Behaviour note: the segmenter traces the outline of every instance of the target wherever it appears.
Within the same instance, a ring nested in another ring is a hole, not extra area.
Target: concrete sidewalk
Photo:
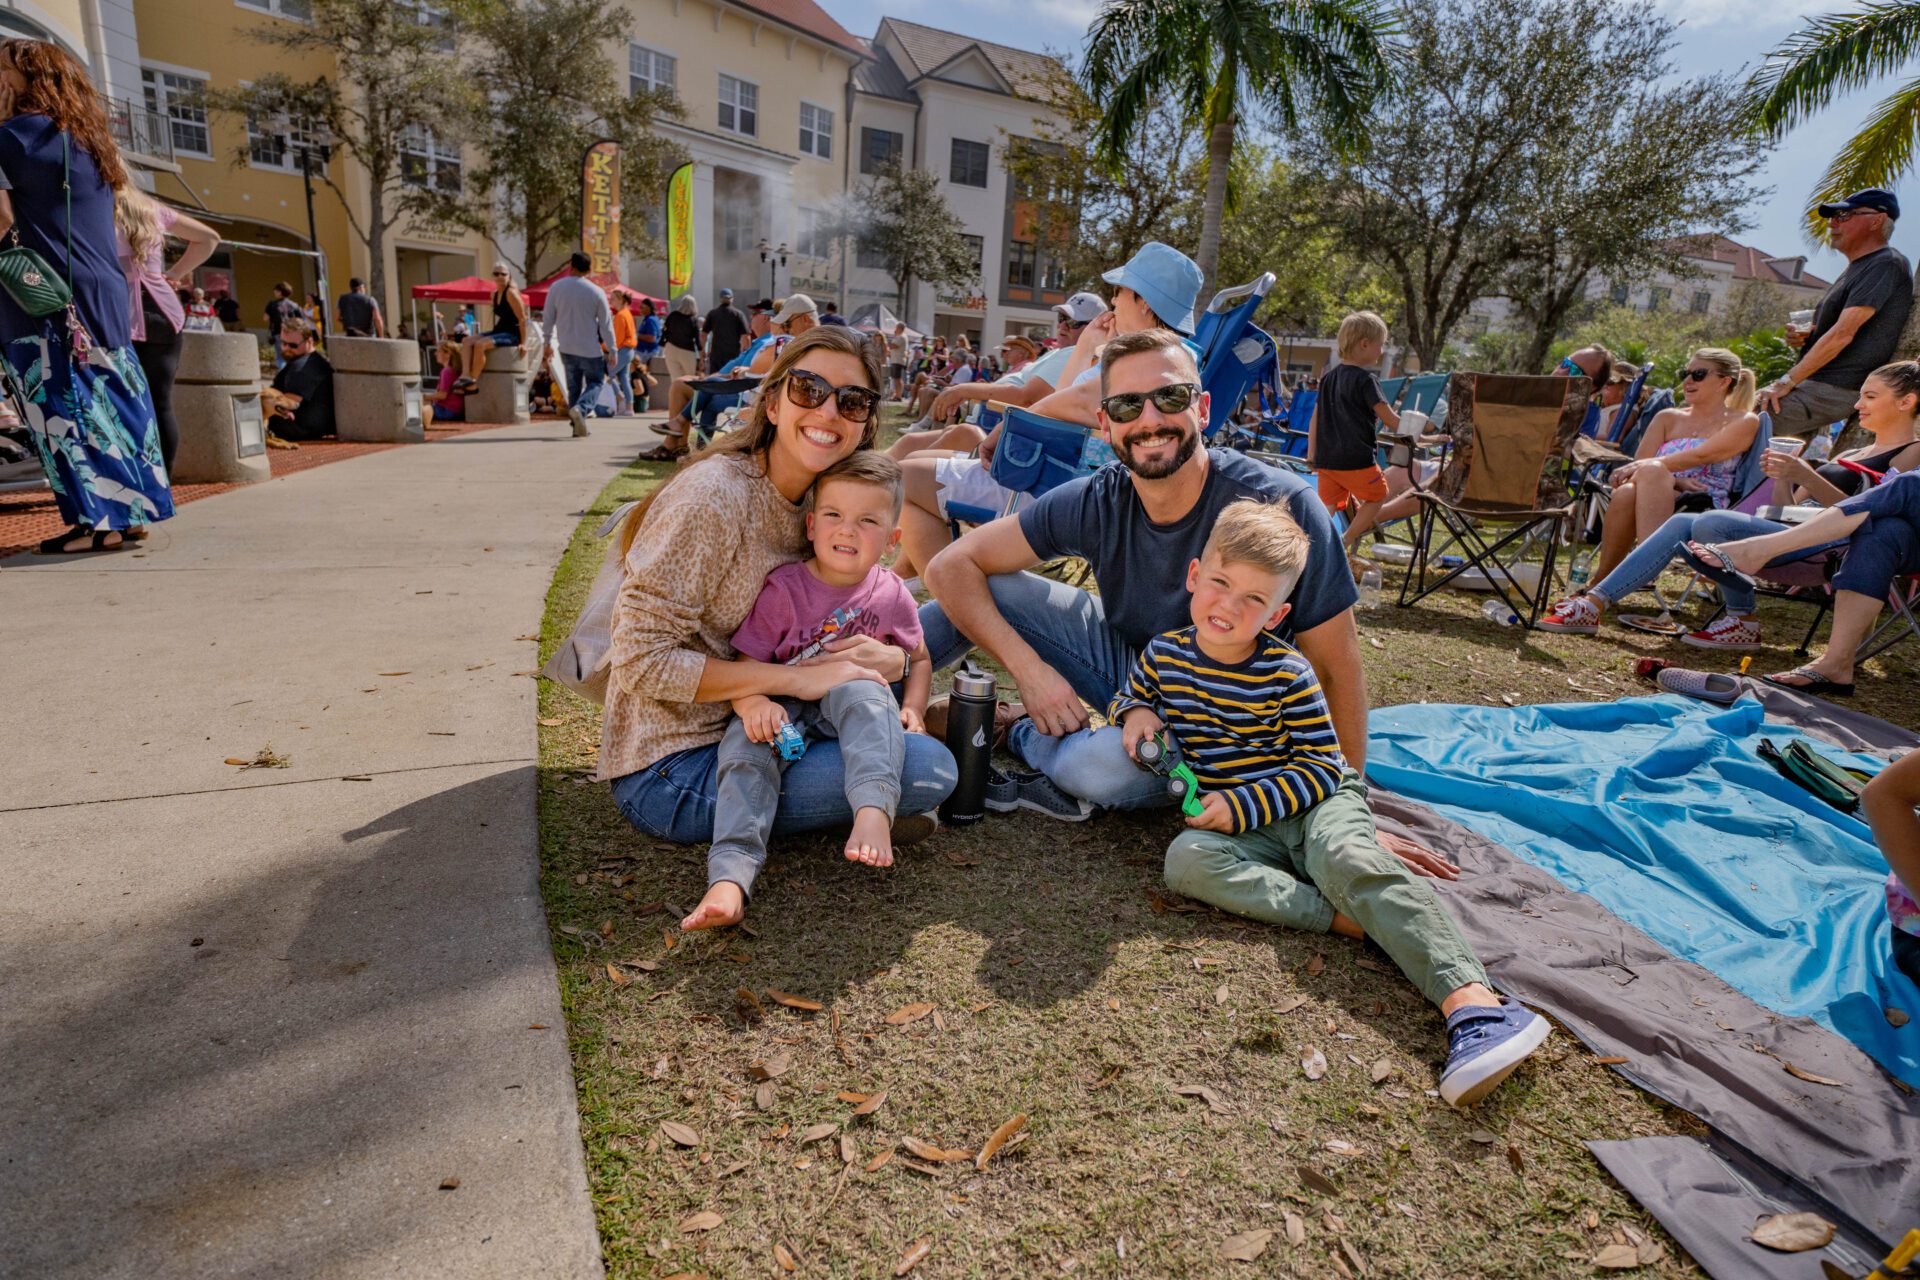
[[[625,419],[573,441],[564,422],[505,428],[353,460],[188,506],[156,532],[146,553],[61,561],[19,556],[0,567],[0,634],[10,678],[0,700],[7,764],[0,801],[0,1096],[0,1274],[8,1277],[597,1276],[601,1271],[555,975],[536,878],[534,637],[555,563],[586,504],[653,433]],[[270,746],[289,767],[242,770],[223,762]]]

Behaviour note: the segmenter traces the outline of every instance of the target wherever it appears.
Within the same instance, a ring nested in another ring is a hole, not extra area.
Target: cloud
[[[1804,18],[1834,9],[1833,0],[1776,0],[1766,5],[1757,5],[1751,0],[1656,0],[1655,7],[1666,16],[1696,30],[1735,25],[1748,32],[1783,32],[1799,25]]]

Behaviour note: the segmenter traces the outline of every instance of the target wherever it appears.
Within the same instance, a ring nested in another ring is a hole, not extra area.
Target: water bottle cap
[[[996,688],[995,680],[992,674],[967,667],[954,675],[952,686],[952,693],[957,696],[980,698],[990,698],[994,696]]]

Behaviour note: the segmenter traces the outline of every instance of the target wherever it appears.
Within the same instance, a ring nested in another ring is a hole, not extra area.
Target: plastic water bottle
[[[1363,572],[1359,582],[1357,607],[1364,610],[1371,610],[1377,608],[1381,602],[1382,588],[1382,575],[1378,567],[1370,566]]]
[[[1583,560],[1576,562],[1569,570],[1569,581],[1572,587],[1576,590],[1585,586],[1589,579],[1591,566],[1588,561]]]
[[[1503,627],[1518,626],[1519,618],[1499,596],[1495,595],[1484,603],[1482,613],[1484,617]]]

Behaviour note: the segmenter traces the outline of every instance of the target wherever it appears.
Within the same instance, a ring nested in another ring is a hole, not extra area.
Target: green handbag
[[[0,285],[18,306],[30,316],[40,318],[62,311],[72,303],[71,286],[35,250],[20,245],[17,222],[10,232],[11,244],[0,251]],[[63,135],[63,187],[66,193],[67,221],[67,257],[69,272],[72,266],[72,237],[69,141]]]

